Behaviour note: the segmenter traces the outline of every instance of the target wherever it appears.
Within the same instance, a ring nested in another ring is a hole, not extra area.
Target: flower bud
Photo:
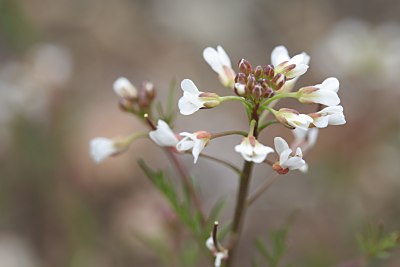
[[[149,81],[143,81],[142,86],[142,88],[145,92],[147,97],[150,101],[154,99],[155,95],[155,87],[153,83]]]
[[[264,74],[270,79],[272,79],[274,76],[275,75],[274,68],[272,65],[267,65],[269,66],[264,67]]]
[[[152,101],[148,98],[146,90],[140,90],[139,93],[138,97],[138,101],[139,107],[143,109],[144,108],[150,107],[149,106],[151,102]]]
[[[235,78],[235,82],[237,83],[246,84],[247,82],[246,74],[242,73],[238,73]]]
[[[124,77],[119,77],[113,84],[113,88],[115,93],[121,98],[129,99],[132,100],[137,99],[138,95],[138,92],[134,85],[126,78]]]
[[[252,67],[250,63],[246,60],[245,59],[241,59],[238,64],[238,65],[240,72],[245,73],[247,75],[249,75],[252,71]]]
[[[246,95],[246,85],[241,83],[235,83],[235,85],[234,89],[235,93],[239,96],[243,96]]]
[[[255,98],[260,98],[262,95],[263,97],[264,91],[262,87],[260,84],[256,84],[253,89],[252,92],[253,96],[257,97]]]
[[[253,72],[256,79],[258,79],[262,76],[263,72],[263,70],[262,66],[259,65],[255,67],[254,72]]]
[[[280,122],[286,127],[290,129],[300,128],[306,130],[313,121],[313,119],[309,116],[304,114],[300,114],[297,110],[287,108],[283,108],[276,112],[275,115],[276,119]]]
[[[249,91],[250,89],[250,91],[254,88],[256,81],[256,80],[253,74],[249,74],[247,78],[247,83],[246,85]]]
[[[275,86],[275,89],[278,90],[285,84],[285,81],[286,79],[284,75],[280,73],[276,74],[272,80],[272,82]]]

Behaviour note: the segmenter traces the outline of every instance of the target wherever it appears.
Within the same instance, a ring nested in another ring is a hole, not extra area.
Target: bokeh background
[[[322,130],[317,145],[306,157],[310,167],[308,174],[296,172],[280,177],[270,190],[249,210],[240,250],[239,266],[249,266],[250,259],[256,256],[253,241],[257,236],[267,240],[269,231],[287,223],[289,217],[295,212],[288,237],[289,250],[284,261],[295,266],[338,266],[359,256],[356,235],[370,223],[383,223],[387,232],[400,230],[400,1],[286,0],[212,1],[56,0],[0,0],[0,267],[51,267],[60,266],[85,267],[166,266],[160,259],[161,252],[150,248],[143,239],[150,240],[169,248],[172,255],[180,227],[163,197],[155,190],[136,164],[137,158],[144,158],[153,168],[162,168],[173,174],[173,169],[164,154],[149,140],[141,140],[133,144],[128,152],[96,166],[88,155],[88,142],[95,136],[113,137],[125,135],[145,128],[136,118],[120,111],[111,85],[118,76],[125,76],[138,85],[145,79],[155,82],[159,101],[165,99],[171,79],[191,78],[204,91],[214,91],[221,95],[231,94],[218,83],[217,76],[202,59],[202,50],[208,46],[222,45],[235,62],[244,57],[254,64],[268,64],[273,47],[280,44],[287,46],[291,55],[306,51],[311,57],[310,70],[298,81],[298,86],[320,83],[325,77],[336,76],[341,82],[340,94],[347,121],[345,126],[332,126]],[[231,219],[237,183],[234,173],[210,161],[201,160],[194,166],[191,157],[183,155],[182,159],[191,173],[195,174],[206,210],[221,198],[227,200],[220,221],[225,222]],[[246,119],[240,104],[225,102],[222,106],[186,117],[177,116],[176,131],[246,129]],[[240,137],[229,137],[211,143],[204,152],[223,158],[240,166],[243,159],[232,148],[240,141]],[[271,145],[274,136],[292,137],[288,130],[280,126],[273,126],[261,136],[262,143]],[[252,189],[273,174],[266,166],[257,166]],[[379,266],[400,267],[399,250]],[[308,109],[293,101],[282,102],[304,112]]]

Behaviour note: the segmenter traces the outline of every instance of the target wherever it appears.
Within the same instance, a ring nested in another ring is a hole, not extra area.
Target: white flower
[[[222,251],[217,251],[217,250],[214,244],[213,238],[211,236],[207,239],[206,244],[206,246],[212,253],[215,258],[214,266],[216,267],[220,267],[223,259],[227,259],[228,257],[228,250],[224,249],[220,250]]]
[[[326,79],[320,84],[313,86],[301,88],[298,92],[299,96],[299,101],[303,103],[317,103],[322,104],[328,106],[335,106],[340,103],[340,99],[337,93],[339,89],[339,82],[337,78],[331,77]]]
[[[113,88],[115,92],[119,97],[129,99],[136,99],[138,96],[138,92],[134,85],[126,78],[124,77],[119,77],[113,84]]]
[[[260,163],[264,161],[268,154],[273,152],[275,151],[271,148],[263,145],[256,140],[254,136],[249,136],[251,137],[244,138],[241,144],[235,146],[235,151],[241,154],[243,158],[247,161],[251,161],[256,163]]]
[[[290,58],[288,51],[285,46],[278,46],[273,49],[271,56],[271,62],[274,67],[276,72],[285,74],[286,78],[289,79],[293,78],[298,77],[305,73],[308,69],[309,57],[306,53],[302,53]]]
[[[297,128],[293,130],[292,131],[295,139],[291,145],[292,148],[299,147],[301,147],[304,152],[308,151],[308,150],[314,146],[316,142],[318,137],[319,129],[317,128],[310,128],[305,130],[300,128]]]
[[[310,114],[310,116],[314,119],[313,123],[316,127],[320,128],[324,128],[328,126],[329,125],[342,125],[346,123],[346,121],[343,112],[343,107],[339,105],[340,106],[333,106],[327,107],[316,113]]]
[[[306,130],[313,121],[313,119],[309,116],[304,114],[300,114],[298,111],[291,109],[285,108],[281,108],[275,115],[278,121],[279,121],[285,125],[286,127],[294,129],[296,128],[300,128]]]
[[[178,140],[174,133],[166,122],[162,120],[158,120],[157,129],[153,131],[149,132],[149,135],[152,140],[158,145],[164,147],[176,146],[178,142]]]
[[[181,152],[186,151],[191,149],[192,150],[192,154],[194,158],[194,163],[196,163],[201,152],[205,147],[207,145],[211,138],[211,134],[207,132],[203,131],[199,131],[194,133],[183,132],[179,134],[184,137],[176,144],[176,149]]]
[[[115,141],[111,139],[100,137],[96,138],[95,138],[90,141],[90,153],[91,157],[95,163],[99,163],[106,159],[108,157],[116,154],[122,151],[123,149],[117,147]]]
[[[217,106],[220,102],[218,100],[218,95],[211,93],[206,93],[199,91],[195,84],[189,79],[184,79],[181,83],[181,87],[184,92],[183,96],[179,100],[178,105],[181,114],[185,115],[189,115],[194,113],[201,108],[209,108]]]
[[[234,84],[235,74],[232,68],[230,59],[223,48],[221,46],[217,46],[217,50],[211,47],[207,47],[203,52],[203,58],[218,75],[221,82],[224,86],[232,88]]]
[[[289,147],[287,143],[283,138],[279,137],[275,137],[274,139],[275,149],[279,156],[279,162],[274,164],[273,168],[278,172],[282,174],[286,173],[290,170],[294,170],[302,168],[306,163],[302,158],[302,151],[300,147],[297,147],[296,152],[294,156],[291,155],[293,151]]]

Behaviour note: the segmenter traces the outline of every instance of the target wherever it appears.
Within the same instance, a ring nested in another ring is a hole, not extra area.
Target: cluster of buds
[[[120,97],[119,104],[122,110],[133,113],[142,115],[148,111],[156,95],[156,91],[153,83],[149,81],[143,81],[139,90],[125,77],[120,77],[113,83],[114,92]]]
[[[237,95],[247,97],[252,96],[255,98],[266,98],[274,96],[274,91],[278,90],[284,85],[285,81],[285,75],[278,73],[275,75],[274,69],[272,65],[270,65],[263,67],[260,64],[253,69],[250,63],[246,59],[241,59],[238,65],[240,72],[236,75],[235,80],[235,85],[234,90]]]

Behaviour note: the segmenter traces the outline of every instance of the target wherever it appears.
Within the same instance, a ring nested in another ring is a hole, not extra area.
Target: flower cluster
[[[303,158],[303,150],[307,150],[316,142],[317,128],[324,128],[330,125],[340,125],[346,123],[338,94],[339,82],[336,78],[331,77],[326,79],[320,84],[301,88],[296,92],[292,91],[298,78],[308,70],[310,58],[305,52],[291,57],[284,46],[279,46],[273,49],[271,56],[271,64],[252,67],[251,63],[244,59],[239,60],[237,74],[232,68],[230,59],[222,47],[218,45],[217,49],[209,47],[204,50],[203,55],[204,59],[217,74],[222,85],[231,89],[236,95],[220,96],[215,93],[200,91],[193,81],[189,79],[182,80],[181,85],[184,94],[179,100],[178,106],[181,114],[190,115],[200,110],[213,108],[228,100],[240,101],[246,109],[249,118],[250,128],[240,143],[234,147],[235,151],[241,154],[246,161],[270,164],[274,170],[280,174],[285,174],[292,170],[305,170],[309,168]],[[204,149],[213,139],[223,135],[200,130],[193,133],[185,132],[176,135],[165,120],[159,119],[156,126],[147,118],[152,130],[146,134],[158,145],[164,147],[171,147],[176,152],[192,152],[195,164]],[[151,112],[151,104],[155,94],[154,85],[150,82],[144,82],[140,90],[136,89],[128,79],[121,77],[114,82],[114,90],[120,98],[120,107],[139,116]],[[97,163],[109,156],[123,152],[127,147],[137,137],[129,137],[124,142],[103,138],[94,139],[91,143],[91,155]],[[275,149],[261,144],[258,138],[259,133],[267,127],[277,122],[294,131],[295,139],[291,147],[282,137],[274,137]],[[284,98],[296,98],[299,102],[307,104],[316,103],[320,109],[310,114],[302,114],[298,111],[290,108],[283,107],[275,111],[274,107],[278,100]],[[276,152],[277,156],[274,162],[268,161],[267,156]],[[264,122],[269,113],[273,116],[274,120]],[[327,106],[321,109],[321,105]]]
[[[148,124],[150,130],[142,133],[136,133],[124,138],[109,139],[102,137],[94,138],[90,143],[90,152],[93,159],[97,163],[103,161],[107,157],[119,154],[126,150],[133,141],[141,137],[148,137],[159,146],[164,148],[176,161],[175,153],[192,153],[195,164],[201,156],[214,160],[231,168],[242,175],[250,175],[253,164],[268,164],[277,174],[286,174],[293,170],[308,171],[308,166],[302,156],[315,144],[319,129],[332,125],[341,125],[346,123],[338,94],[339,86],[339,81],[333,77],[328,78],[319,84],[303,87],[297,90],[293,91],[298,78],[308,70],[310,58],[305,52],[290,57],[286,47],[280,46],[273,49],[271,56],[271,64],[252,66],[250,62],[244,59],[239,60],[237,73],[232,67],[230,58],[222,47],[218,45],[217,49],[209,47],[204,50],[203,55],[204,59],[217,74],[222,85],[230,89],[231,95],[221,96],[215,93],[200,90],[191,79],[183,79],[180,85],[184,95],[179,99],[178,105],[181,115],[190,115],[202,109],[209,109],[217,107],[226,101],[237,101],[242,104],[247,114],[249,122],[249,131],[231,130],[214,134],[204,130],[176,133],[171,128],[174,116],[173,111],[165,113],[161,105],[157,106],[158,116],[153,113],[152,105],[155,95],[154,85],[150,82],[144,82],[140,90],[136,89],[128,79],[122,77],[117,79],[114,84],[114,90],[120,99],[119,103],[122,109],[135,115]],[[247,161],[242,172],[236,167],[222,159],[218,159],[202,152],[213,140],[226,135],[242,135],[242,141],[233,148]],[[261,132],[273,124],[279,124],[291,130],[294,136],[293,142],[289,145],[287,141],[278,136],[273,138],[274,148],[262,144],[259,138]],[[214,266],[219,267],[228,257],[228,252],[232,247],[225,248],[220,245],[216,239],[217,222],[211,237],[207,240],[206,245],[215,258]],[[304,104],[316,104],[316,111],[305,115],[294,109],[286,107],[274,108],[280,99],[293,98]],[[240,230],[240,220],[235,217],[233,233],[237,234]],[[241,199],[239,195],[237,207],[242,208],[247,198]],[[193,190],[184,176],[184,181],[189,191]],[[191,191],[193,203],[198,203],[195,194]],[[272,154],[276,154],[275,160],[266,159]],[[201,208],[197,204],[197,209],[201,212]],[[242,179],[248,183],[249,179]]]

